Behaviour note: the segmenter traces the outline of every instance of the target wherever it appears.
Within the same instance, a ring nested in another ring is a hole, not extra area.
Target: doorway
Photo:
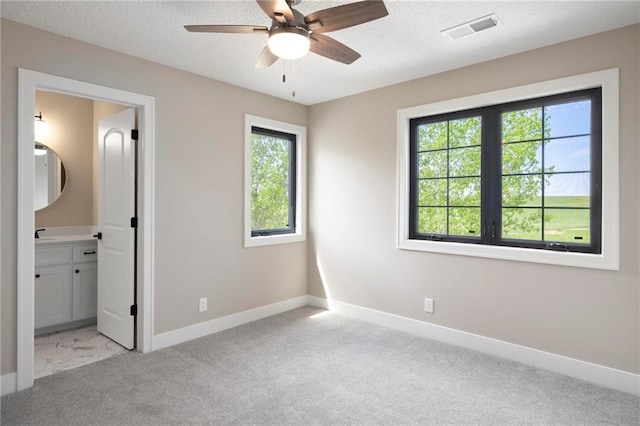
[[[135,304],[135,227],[130,227],[130,219],[135,216],[135,175],[136,141],[131,138],[136,121],[136,109],[121,105],[39,90],[36,94],[35,193],[35,226],[39,234],[35,242],[35,309],[34,375],[35,379],[125,353],[134,348],[135,318],[130,312],[130,307]],[[99,233],[106,235],[99,241],[94,237]]]
[[[18,268],[17,379],[17,391],[33,386],[34,374],[34,228],[34,161],[33,156],[35,95],[36,91],[47,91],[128,106],[136,109],[139,117],[138,130],[139,157],[137,161],[138,177],[135,187],[138,194],[138,231],[135,242],[138,267],[136,271],[137,286],[136,347],[139,352],[148,352],[152,350],[153,317],[153,194],[154,180],[153,169],[154,147],[154,98],[147,96],[28,70],[19,69],[18,115]]]

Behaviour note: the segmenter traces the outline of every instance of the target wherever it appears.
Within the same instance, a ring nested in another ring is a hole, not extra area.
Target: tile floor
[[[98,361],[127,352],[126,349],[98,332],[95,324],[86,327],[65,331],[46,334],[35,338],[34,363],[34,378],[36,379],[50,375],[57,372],[71,369]]]

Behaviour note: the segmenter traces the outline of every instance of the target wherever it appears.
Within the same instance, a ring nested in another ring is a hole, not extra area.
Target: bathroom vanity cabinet
[[[44,244],[36,244],[35,253],[35,324],[36,334],[70,328],[89,323],[94,322],[97,314],[97,241],[90,240],[51,242]]]

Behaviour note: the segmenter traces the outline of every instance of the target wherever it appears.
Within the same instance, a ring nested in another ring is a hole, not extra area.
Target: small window
[[[284,234],[291,234],[295,232],[296,212],[296,135],[275,131],[253,126],[251,136],[251,237]]]
[[[301,241],[305,240],[305,226],[306,220],[305,199],[306,171],[304,157],[306,131],[304,127],[248,115],[245,120],[245,247]]]

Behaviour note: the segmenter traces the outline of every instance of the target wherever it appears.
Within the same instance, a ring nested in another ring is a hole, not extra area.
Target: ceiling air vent
[[[450,28],[442,31],[441,32],[447,35],[452,39],[456,39],[488,29],[496,26],[500,24],[498,17],[494,14],[491,14]]]

